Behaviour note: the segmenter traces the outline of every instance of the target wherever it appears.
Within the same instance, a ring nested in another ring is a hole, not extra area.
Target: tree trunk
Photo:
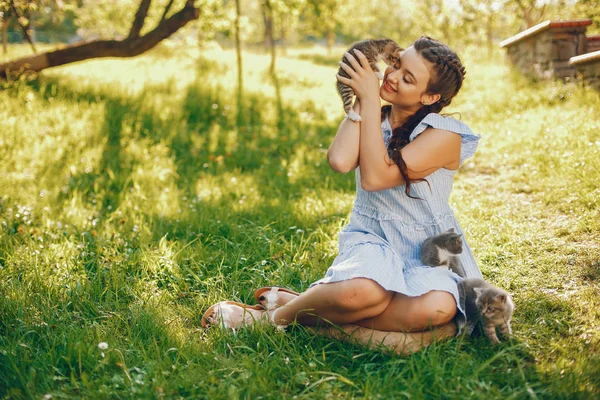
[[[275,71],[276,61],[276,53],[273,32],[273,12],[270,0],[265,0],[264,3],[265,26],[265,30],[266,42],[271,55],[271,61],[269,71],[272,75]]]
[[[271,16],[268,9],[266,4],[269,0],[265,0],[262,4],[262,12],[265,32],[264,30],[264,35],[263,42],[264,40],[265,53],[269,51],[270,46],[269,45],[269,38],[271,35],[272,27],[273,29]]]
[[[334,44],[335,44],[336,36],[335,32],[333,30],[329,30],[326,34],[326,44],[328,55],[331,57]]]
[[[489,10],[489,12],[487,16],[486,31],[486,38],[488,54],[491,57],[493,53],[493,34],[494,18],[494,14],[492,10]]]
[[[188,0],[181,10],[167,19],[162,20],[155,29],[141,37],[129,38],[120,41],[114,40],[99,40],[75,44],[61,49],[15,60],[0,64],[0,79],[5,79],[13,74],[17,76],[26,71],[38,72],[45,69],[89,59],[107,57],[132,57],[143,53],[157,45],[162,40],[170,36],[189,22],[199,17],[199,9],[193,6],[193,0]]]
[[[8,30],[10,23],[10,18],[7,18],[5,14],[5,18],[2,22],[2,36],[3,50],[4,54],[7,54],[8,32]]]
[[[243,75],[242,54],[241,50],[240,27],[240,21],[241,13],[240,0],[236,0],[235,3],[236,9],[236,13],[234,25],[235,31],[235,43],[236,49],[238,92],[238,103],[237,122],[238,128],[244,124],[243,109]]]
[[[284,56],[287,56],[287,31],[285,25],[282,21],[279,21],[280,25],[281,25],[280,32],[280,54]]]

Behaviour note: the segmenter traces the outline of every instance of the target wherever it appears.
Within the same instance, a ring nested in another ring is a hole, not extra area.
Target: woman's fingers
[[[356,72],[347,64],[343,62],[339,62],[340,67],[351,77],[354,78],[358,77],[357,76]]]
[[[372,73],[372,69],[366,57],[360,50],[356,49],[354,51],[359,60],[362,67],[363,68],[367,71],[371,71]]]
[[[337,74],[336,76],[338,81],[344,84],[352,87],[352,83],[353,83],[352,79],[343,77],[341,75]]]
[[[352,67],[355,71],[359,71],[362,68],[360,64],[355,57],[351,54],[347,52],[346,51],[345,56],[346,58]]]

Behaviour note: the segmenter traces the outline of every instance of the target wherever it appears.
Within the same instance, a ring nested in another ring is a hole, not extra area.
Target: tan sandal
[[[262,305],[258,305],[252,306],[241,303],[230,301],[222,301],[211,306],[203,315],[201,321],[201,327],[206,328],[213,326],[220,326],[224,328],[233,329],[252,324],[256,322],[269,322],[269,316]]]
[[[272,310],[277,308],[284,304],[282,304],[277,301],[277,293],[282,292],[298,296],[301,294],[299,293],[287,288],[279,287],[273,286],[275,287],[262,287],[258,289],[254,292],[254,297],[257,303],[264,307],[264,309],[268,310]]]

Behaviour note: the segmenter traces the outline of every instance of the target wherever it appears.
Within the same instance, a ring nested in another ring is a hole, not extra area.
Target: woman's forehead
[[[430,74],[428,66],[425,63],[423,58],[421,57],[413,46],[410,46],[400,54],[401,61],[402,67],[408,70],[419,80],[423,79],[427,81],[429,80]]]

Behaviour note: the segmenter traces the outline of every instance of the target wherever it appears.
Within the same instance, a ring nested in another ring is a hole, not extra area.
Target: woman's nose
[[[396,83],[398,82],[398,78],[399,74],[398,70],[391,70],[386,78],[392,82]]]

